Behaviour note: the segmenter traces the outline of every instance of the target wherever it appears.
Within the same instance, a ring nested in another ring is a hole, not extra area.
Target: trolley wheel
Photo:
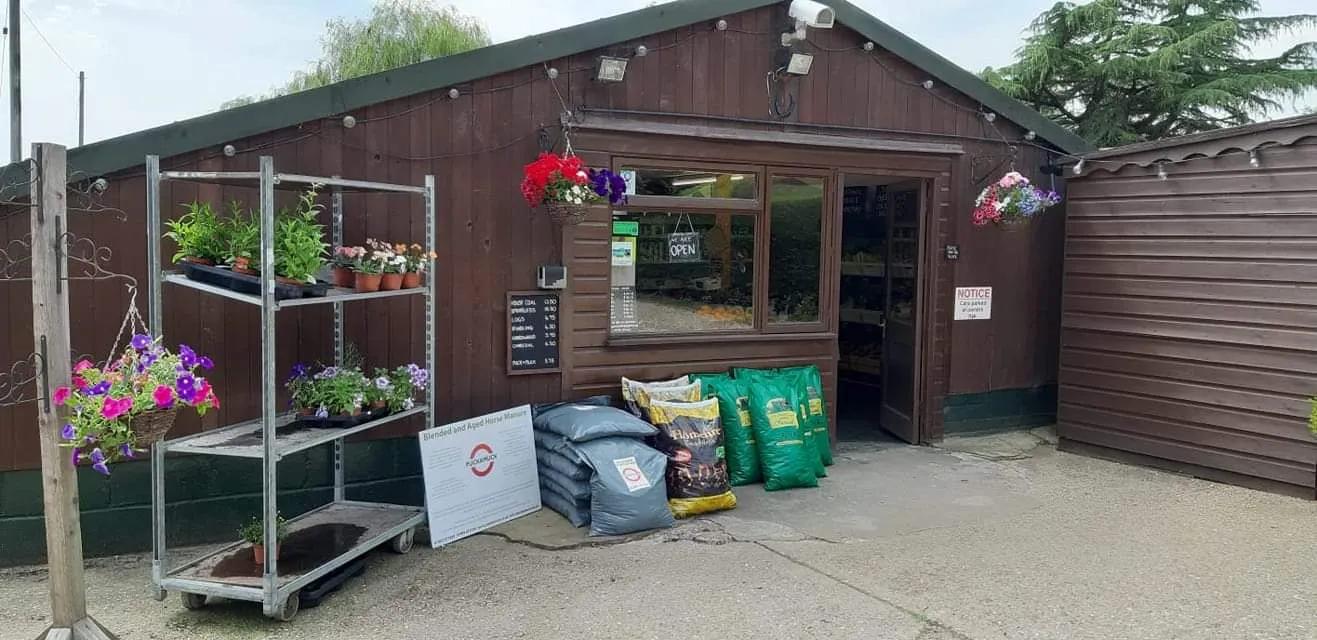
[[[207,596],[203,594],[180,592],[181,601],[186,610],[201,610],[206,604]]]
[[[167,598],[168,592],[165,590],[157,587],[153,587],[152,592],[152,598],[158,602],[163,602]]]
[[[414,546],[415,528],[411,528],[399,534],[392,539],[390,543],[390,548],[394,553],[402,555],[410,552]]]
[[[282,622],[290,622],[295,618],[300,608],[300,592],[295,592],[289,595],[289,596],[274,614],[270,616],[274,620]]]

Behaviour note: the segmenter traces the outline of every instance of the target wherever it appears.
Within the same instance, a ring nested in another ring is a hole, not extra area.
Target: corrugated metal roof
[[[1250,152],[1270,146],[1289,146],[1305,138],[1317,136],[1317,114],[1270,121],[1100,150],[1083,155],[1086,160],[1102,161],[1101,168],[1113,172],[1130,165],[1147,167],[1160,162],[1180,162],[1193,157],[1215,157],[1228,152]]]

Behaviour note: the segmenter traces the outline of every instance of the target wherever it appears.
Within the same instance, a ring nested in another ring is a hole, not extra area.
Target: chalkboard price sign
[[[559,296],[555,293],[533,292],[509,292],[508,299],[508,372],[511,375],[556,373],[561,371],[559,339]]]

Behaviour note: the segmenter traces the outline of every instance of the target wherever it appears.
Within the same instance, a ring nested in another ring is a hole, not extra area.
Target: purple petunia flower
[[[331,379],[337,376],[339,372],[339,368],[331,366],[316,374],[314,377],[319,380],[324,380]]]
[[[180,344],[179,351],[180,362],[183,367],[190,369],[196,366],[198,362],[198,357],[194,350],[187,345],[183,344]]]
[[[96,396],[103,395],[109,391],[111,387],[111,383],[107,380],[98,383],[87,390],[88,395]]]
[[[102,460],[102,461],[93,463],[92,468],[99,473],[106,476],[111,475],[107,465],[106,461]]]
[[[143,334],[135,334],[131,340],[131,346],[138,352],[144,351],[150,347],[152,343],[150,336]]]
[[[84,436],[84,446],[89,446],[95,444],[98,439],[91,435]]]
[[[199,358],[198,362],[201,367],[206,370],[211,370],[214,365],[212,360],[207,356],[203,356]]]
[[[71,461],[72,465],[76,467],[79,463],[81,458],[81,453],[79,449],[73,448],[71,455]]]
[[[374,383],[377,389],[382,390],[387,390],[392,387],[391,383],[387,377],[380,377],[375,379]]]
[[[61,434],[62,439],[67,440],[74,440],[76,437],[76,432],[72,424],[66,423],[63,427]]]
[[[129,444],[125,443],[120,445],[120,452],[123,457],[131,459],[135,457],[134,452],[132,448]]]
[[[329,414],[328,409],[324,405],[320,405],[318,409],[315,414],[316,417],[321,419],[328,418]]]

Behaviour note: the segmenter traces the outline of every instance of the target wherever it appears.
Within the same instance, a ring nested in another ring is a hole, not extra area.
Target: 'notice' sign
[[[993,287],[957,287],[955,297],[955,308],[954,319],[958,321],[963,320],[984,320],[991,319]]]

